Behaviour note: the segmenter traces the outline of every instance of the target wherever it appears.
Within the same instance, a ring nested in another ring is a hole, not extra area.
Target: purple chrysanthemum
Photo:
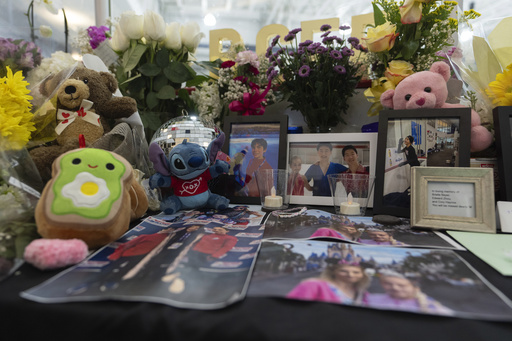
[[[327,44],[335,40],[337,38],[334,36],[326,36],[328,37],[324,37],[322,41],[325,44]]]
[[[321,35],[321,38],[324,38],[328,36],[331,32],[332,31],[327,31]]]
[[[339,65],[335,65],[337,66],[334,66],[334,70],[339,74],[344,75],[342,74],[346,74],[346,70],[344,66]]]
[[[279,41],[280,37],[280,35],[276,35],[273,39],[271,43],[271,45],[272,47],[276,46]]]
[[[323,32],[330,30],[332,27],[331,25],[325,24],[321,26],[320,29]]]
[[[298,71],[299,76],[304,77],[308,77],[310,73],[310,67],[307,65],[303,65]]]
[[[315,53],[319,54],[323,54],[327,52],[328,50],[328,49],[322,46],[320,46],[315,49]]]
[[[313,43],[313,41],[311,40],[306,40],[306,41],[299,43],[299,47],[306,47]]]
[[[315,43],[311,43],[307,48],[308,51],[312,53],[314,53],[316,49],[320,46],[321,46],[321,43],[317,42],[313,42]]]
[[[288,33],[290,34],[288,34],[284,37],[284,41],[289,42],[295,39],[296,35],[294,34]]]
[[[343,54],[340,51],[336,50],[331,50],[330,52],[330,56],[334,59],[341,59],[343,58]]]
[[[291,34],[294,34],[295,35],[303,30],[300,28],[296,28],[288,32]]]
[[[348,41],[352,46],[357,46],[359,43],[359,39],[355,37],[350,37],[349,36]]]
[[[346,25],[339,26],[339,29],[342,30],[346,30],[350,29],[350,26]]]
[[[342,49],[342,51],[343,55],[348,56],[352,56],[354,55],[354,51],[349,48],[348,49],[345,45]]]

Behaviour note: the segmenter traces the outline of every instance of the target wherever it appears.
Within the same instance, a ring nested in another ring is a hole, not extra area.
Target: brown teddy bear
[[[129,97],[116,97],[112,95],[117,89],[117,82],[113,75],[107,72],[99,72],[83,67],[77,67],[70,77],[59,83],[59,77],[50,77],[41,84],[40,89],[42,94],[49,97],[54,91],[57,99],[57,109],[55,121],[57,137],[50,143],[30,150],[30,154],[45,184],[51,177],[51,165],[56,158],[67,151],[80,147],[79,136],[83,135],[85,146],[89,146],[100,138],[111,129],[116,119],[128,117],[137,111],[136,101]]]

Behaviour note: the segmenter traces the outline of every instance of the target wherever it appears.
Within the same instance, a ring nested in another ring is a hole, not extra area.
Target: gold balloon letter
[[[210,60],[213,61],[221,57],[223,52],[222,49],[223,41],[230,41],[231,45],[239,43],[243,43],[243,39],[237,31],[233,29],[219,29],[217,30],[211,30],[209,38],[210,52]]]
[[[281,24],[272,24],[263,27],[258,33],[256,39],[256,52],[258,56],[265,53],[270,44],[270,40],[276,35],[280,35],[280,42],[282,45],[285,44],[284,37],[290,31],[287,27]]]

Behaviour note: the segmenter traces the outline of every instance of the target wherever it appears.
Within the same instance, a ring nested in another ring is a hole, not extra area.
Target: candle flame
[[[276,191],[274,185],[271,189],[271,196],[274,197],[276,196]]]
[[[353,197],[351,193],[349,193],[348,196],[347,201],[348,199],[348,204],[352,204],[353,200]]]

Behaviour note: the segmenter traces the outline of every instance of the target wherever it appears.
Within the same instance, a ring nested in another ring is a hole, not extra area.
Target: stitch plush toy
[[[209,160],[213,160],[224,141],[224,136],[222,132],[219,137],[212,141],[206,149],[195,143],[191,143],[186,140],[172,149],[167,158],[158,144],[152,143],[149,148],[149,156],[157,173],[150,177],[149,183],[151,188],[159,187],[164,188],[171,187],[174,191],[173,195],[163,199],[159,208],[166,214],[172,214],[182,209],[189,209],[205,207],[222,210],[228,207],[229,203],[228,198],[210,192],[207,181],[229,171],[229,163],[217,159],[212,166]]]
[[[407,77],[398,84],[394,90],[388,90],[383,93],[380,98],[381,103],[386,107],[394,109],[442,108],[447,108],[466,107],[460,104],[450,104],[445,102],[448,96],[448,91],[446,83],[450,77],[450,69],[449,65],[443,62],[434,62],[429,71],[417,72]],[[476,111],[471,110],[471,144],[470,148],[471,152],[481,151],[490,146],[493,140],[491,132],[481,125],[480,117]]]

